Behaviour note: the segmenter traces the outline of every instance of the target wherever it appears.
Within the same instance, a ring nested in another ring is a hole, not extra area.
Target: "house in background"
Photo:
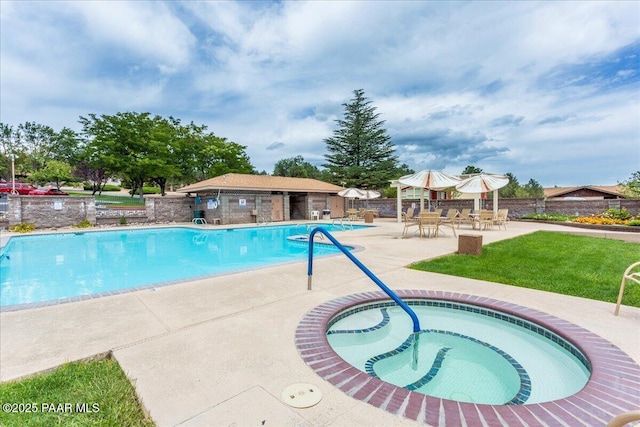
[[[311,219],[311,212],[318,212],[320,217],[340,218],[344,216],[344,199],[336,194],[344,188],[314,179],[260,175],[238,174],[230,173],[179,188],[177,192],[195,196],[193,208],[195,217],[204,217],[209,223],[234,224]]]
[[[568,187],[560,187],[544,188],[544,195],[546,199],[553,200],[588,200],[611,199],[625,199],[626,197],[621,191],[621,186],[617,185],[613,186],[590,186]]]

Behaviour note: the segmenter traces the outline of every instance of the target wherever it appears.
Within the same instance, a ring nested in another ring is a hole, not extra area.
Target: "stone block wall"
[[[8,227],[22,223],[34,223],[38,227],[64,227],[77,224],[87,219],[94,224],[96,220],[96,212],[95,199],[92,197],[70,197],[66,196],[60,197],[38,196],[10,196],[7,217]]]
[[[319,211],[320,215],[320,218],[322,218],[323,210],[330,209],[331,208],[330,195],[322,193],[310,193],[307,198],[307,210],[305,218],[307,219],[311,219],[311,211]]]
[[[146,215],[147,221],[152,223],[157,222],[190,222],[193,217],[193,210],[195,210],[195,202],[194,198],[188,197],[166,197],[148,197],[146,200]],[[207,202],[203,201],[204,205]]]
[[[542,198],[519,198],[515,199],[498,199],[498,208],[509,209],[509,218],[519,218],[525,215],[535,213],[558,214],[584,216],[588,216],[600,213],[610,208],[626,208],[631,214],[636,215],[640,214],[640,198],[628,199],[559,200],[546,200]],[[474,209],[474,199],[449,199],[444,200],[431,201],[431,209],[442,208],[445,213],[450,208],[461,210],[465,208]],[[387,199],[374,199],[368,201],[369,208],[378,208],[381,217],[396,218],[396,199]],[[493,198],[479,200],[481,209],[493,210]],[[402,200],[402,209],[405,213],[412,203],[419,208],[419,200]],[[365,207],[366,202],[362,200],[355,200],[355,208]],[[425,200],[425,210],[429,202]]]
[[[201,204],[196,206],[194,197],[179,196],[175,197],[148,197],[145,209],[97,209],[93,196],[80,197],[16,196],[9,196],[7,212],[0,219],[0,228],[16,225],[22,223],[35,223],[38,228],[56,228],[73,226],[86,219],[94,225],[119,224],[124,215],[127,224],[142,223],[150,223],[191,222],[195,210],[203,210],[208,223],[213,224],[215,219],[220,219],[220,224],[246,224],[271,221],[272,204],[270,193],[248,193],[237,192],[218,196],[202,196]],[[532,198],[498,199],[499,208],[509,209],[509,218],[519,218],[530,213],[542,213],[587,216],[599,213],[610,208],[625,208],[633,215],[640,215],[640,198],[611,200],[598,199],[590,200],[549,200]],[[305,196],[301,208],[307,207],[306,217],[308,220],[311,210],[323,211],[331,204],[328,195],[318,193]],[[378,209],[381,217],[396,218],[396,199],[374,199],[368,201],[368,207]],[[432,208],[442,208],[444,212],[451,208],[461,210],[465,208],[473,209],[474,200],[469,199],[431,201]],[[288,194],[283,194],[284,221],[290,220],[291,199]],[[482,209],[493,209],[493,198],[480,200]],[[402,210],[406,211],[413,203],[419,207],[419,201],[402,201]],[[354,204],[356,208],[367,206],[367,201],[355,200]],[[209,200],[217,199],[217,208],[209,210]]]

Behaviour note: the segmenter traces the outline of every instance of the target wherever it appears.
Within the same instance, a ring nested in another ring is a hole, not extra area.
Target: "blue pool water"
[[[299,226],[275,226],[229,229],[195,229],[187,227],[68,233],[12,237],[0,256],[0,306],[7,306],[43,302],[103,293],[230,272],[306,259],[308,255],[308,243],[287,238],[307,233],[307,225]],[[331,245],[316,243],[313,254],[322,255],[337,253],[338,249]],[[321,224],[331,232],[331,225]]]
[[[573,345],[542,327],[515,317],[468,305],[439,301],[419,300],[408,302],[419,318],[422,329],[418,336],[416,349],[409,316],[393,303],[380,303],[356,307],[337,316],[328,324],[327,339],[334,351],[353,366],[384,381],[427,395],[465,402],[494,405],[539,403],[558,399],[573,395],[584,387],[590,376],[589,362]]]

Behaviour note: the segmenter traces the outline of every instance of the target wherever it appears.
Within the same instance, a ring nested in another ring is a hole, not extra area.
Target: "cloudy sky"
[[[494,173],[512,172],[522,184],[533,178],[544,186],[611,185],[628,179],[640,166],[640,1],[507,2],[389,1],[238,2],[226,1],[175,2],[149,1],[0,1],[0,122],[16,126],[29,120],[61,130],[65,126],[79,131],[78,117],[130,111],[145,112],[207,125],[211,132],[245,146],[255,168],[271,173],[277,160],[299,156],[320,167],[326,154],[325,138],[330,137],[355,89],[363,89],[384,122],[401,161],[416,170],[436,169],[458,174],[469,164]]]

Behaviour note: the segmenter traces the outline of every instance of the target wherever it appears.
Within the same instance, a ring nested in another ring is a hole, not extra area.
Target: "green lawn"
[[[75,362],[66,364],[48,373],[41,374],[19,381],[0,384],[0,402],[2,406],[0,413],[0,426],[44,426],[76,426],[80,427],[99,426],[114,426],[149,427],[155,424],[145,416],[138,401],[133,387],[115,360],[106,358],[83,362]]]
[[[490,244],[483,246],[482,255],[478,256],[466,255],[452,255],[418,263],[410,267],[415,269],[500,283],[615,303],[617,298],[623,273],[629,265],[640,260],[640,244],[608,239],[539,231],[532,234]],[[626,287],[623,301],[624,305],[640,307],[640,287],[630,282]]]
[[[111,195],[100,195],[96,194],[94,197],[97,204],[103,204],[108,206],[129,207],[131,206],[136,207],[145,207],[145,198],[141,202],[138,196],[130,197],[131,196]],[[87,196],[92,194],[89,192],[69,192],[68,194],[71,196]]]

